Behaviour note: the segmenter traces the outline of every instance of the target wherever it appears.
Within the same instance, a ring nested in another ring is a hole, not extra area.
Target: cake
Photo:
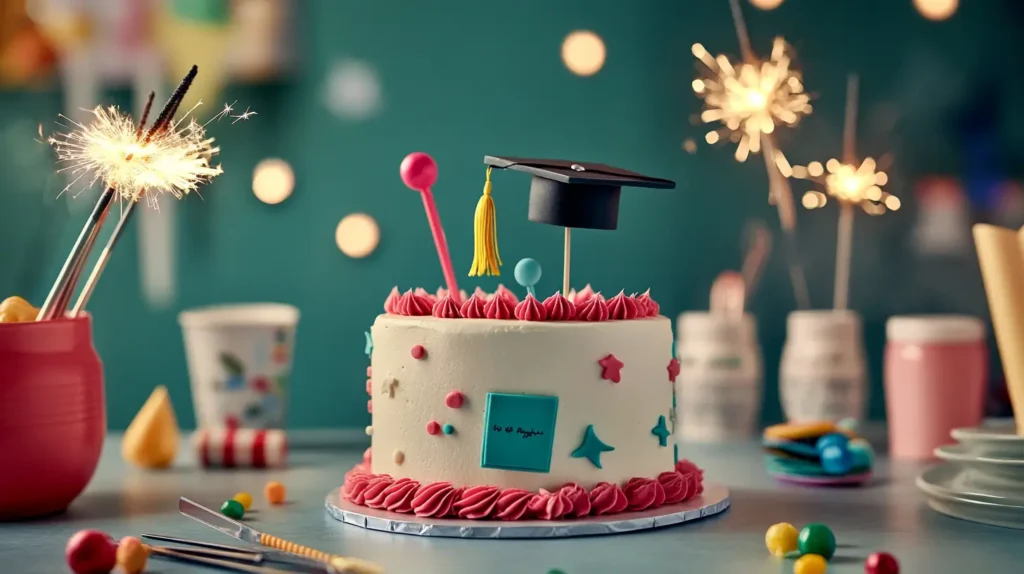
[[[471,297],[457,288],[447,245],[430,188],[436,180],[438,166],[427,154],[415,153],[404,158],[400,171],[404,184],[421,193],[448,290],[392,290],[368,334],[367,352],[372,357],[367,379],[372,442],[361,463],[346,474],[340,496],[350,504],[398,514],[476,520],[570,520],[650,510],[681,503],[703,492],[702,470],[680,458],[673,437],[675,418],[673,387],[680,367],[673,355],[672,327],[648,292],[638,296],[621,293],[607,300],[588,286],[577,293],[569,289],[570,228],[615,230],[622,187],[673,188],[675,183],[606,165],[558,160],[485,156],[486,180],[474,217],[474,256],[469,276],[500,275],[495,212],[491,183],[492,168],[531,174],[529,220],[566,228],[562,291],[541,300],[535,294],[542,270],[536,261],[524,258],[515,266],[515,279],[527,292],[521,297],[501,285],[493,294],[477,289]]]
[[[361,463],[346,475],[341,496],[354,504],[398,513],[479,520],[568,519],[650,509],[681,502],[702,492],[702,472],[690,462],[680,461],[672,433],[674,424],[673,383],[680,368],[673,356],[671,324],[648,294],[626,296],[623,292],[608,300],[588,287],[565,298],[559,292],[542,301],[529,294],[522,299],[502,286],[494,293],[456,294],[393,290],[371,330],[372,350],[368,384],[372,444]]]

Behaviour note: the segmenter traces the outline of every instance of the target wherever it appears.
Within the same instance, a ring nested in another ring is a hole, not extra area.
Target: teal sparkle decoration
[[[576,458],[586,458],[596,467],[600,469],[603,468],[600,459],[601,452],[610,452],[615,450],[615,448],[602,442],[597,436],[592,425],[588,425],[585,432],[583,440],[579,447],[571,453],[571,457]]]
[[[667,446],[667,439],[670,433],[666,425],[666,417],[663,415],[659,415],[658,424],[652,429],[651,433],[659,438],[659,445],[663,447]]]
[[[679,460],[679,449],[678,444],[674,444],[674,464],[678,464]]]
[[[514,277],[518,284],[526,288],[527,293],[536,297],[535,286],[539,281],[542,275],[542,270],[540,264],[535,260],[531,258],[524,258],[519,261],[515,267],[514,272]]]
[[[486,399],[483,440],[480,466],[484,468],[545,473],[549,472],[553,448],[559,397],[551,396],[502,393],[488,393]]]
[[[372,337],[369,331],[364,331],[366,342],[365,347],[365,351],[364,351],[367,356],[371,356],[374,348],[373,344]]]
[[[449,424],[445,424],[442,428],[443,433],[446,435],[450,435],[454,433],[455,429],[453,425]]]

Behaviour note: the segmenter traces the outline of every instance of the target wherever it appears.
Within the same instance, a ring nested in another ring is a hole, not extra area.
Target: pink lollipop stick
[[[436,207],[431,189],[437,178],[437,167],[435,161],[427,154],[420,152],[415,152],[408,155],[403,161],[400,168],[400,174],[403,181],[409,188],[421,194],[426,214],[437,251],[449,294],[457,299],[459,292],[441,220]]]

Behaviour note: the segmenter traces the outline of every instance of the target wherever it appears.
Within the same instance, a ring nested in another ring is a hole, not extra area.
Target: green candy
[[[804,527],[800,532],[798,538],[798,548],[800,555],[813,554],[822,556],[827,560],[832,558],[836,549],[836,540],[832,531],[825,525],[818,523],[812,523]]]
[[[221,505],[220,510],[225,516],[239,521],[244,515],[244,508],[242,504],[236,500],[231,499],[226,501]]]

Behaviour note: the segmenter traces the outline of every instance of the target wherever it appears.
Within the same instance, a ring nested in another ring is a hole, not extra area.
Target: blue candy
[[[825,447],[832,445],[840,446],[844,449],[846,449],[849,443],[849,439],[846,435],[838,433],[831,433],[821,437],[816,441],[815,448],[818,452],[820,454]]]
[[[819,450],[821,465],[827,474],[840,476],[849,473],[854,466],[854,457],[846,445],[832,444],[828,444]]]

